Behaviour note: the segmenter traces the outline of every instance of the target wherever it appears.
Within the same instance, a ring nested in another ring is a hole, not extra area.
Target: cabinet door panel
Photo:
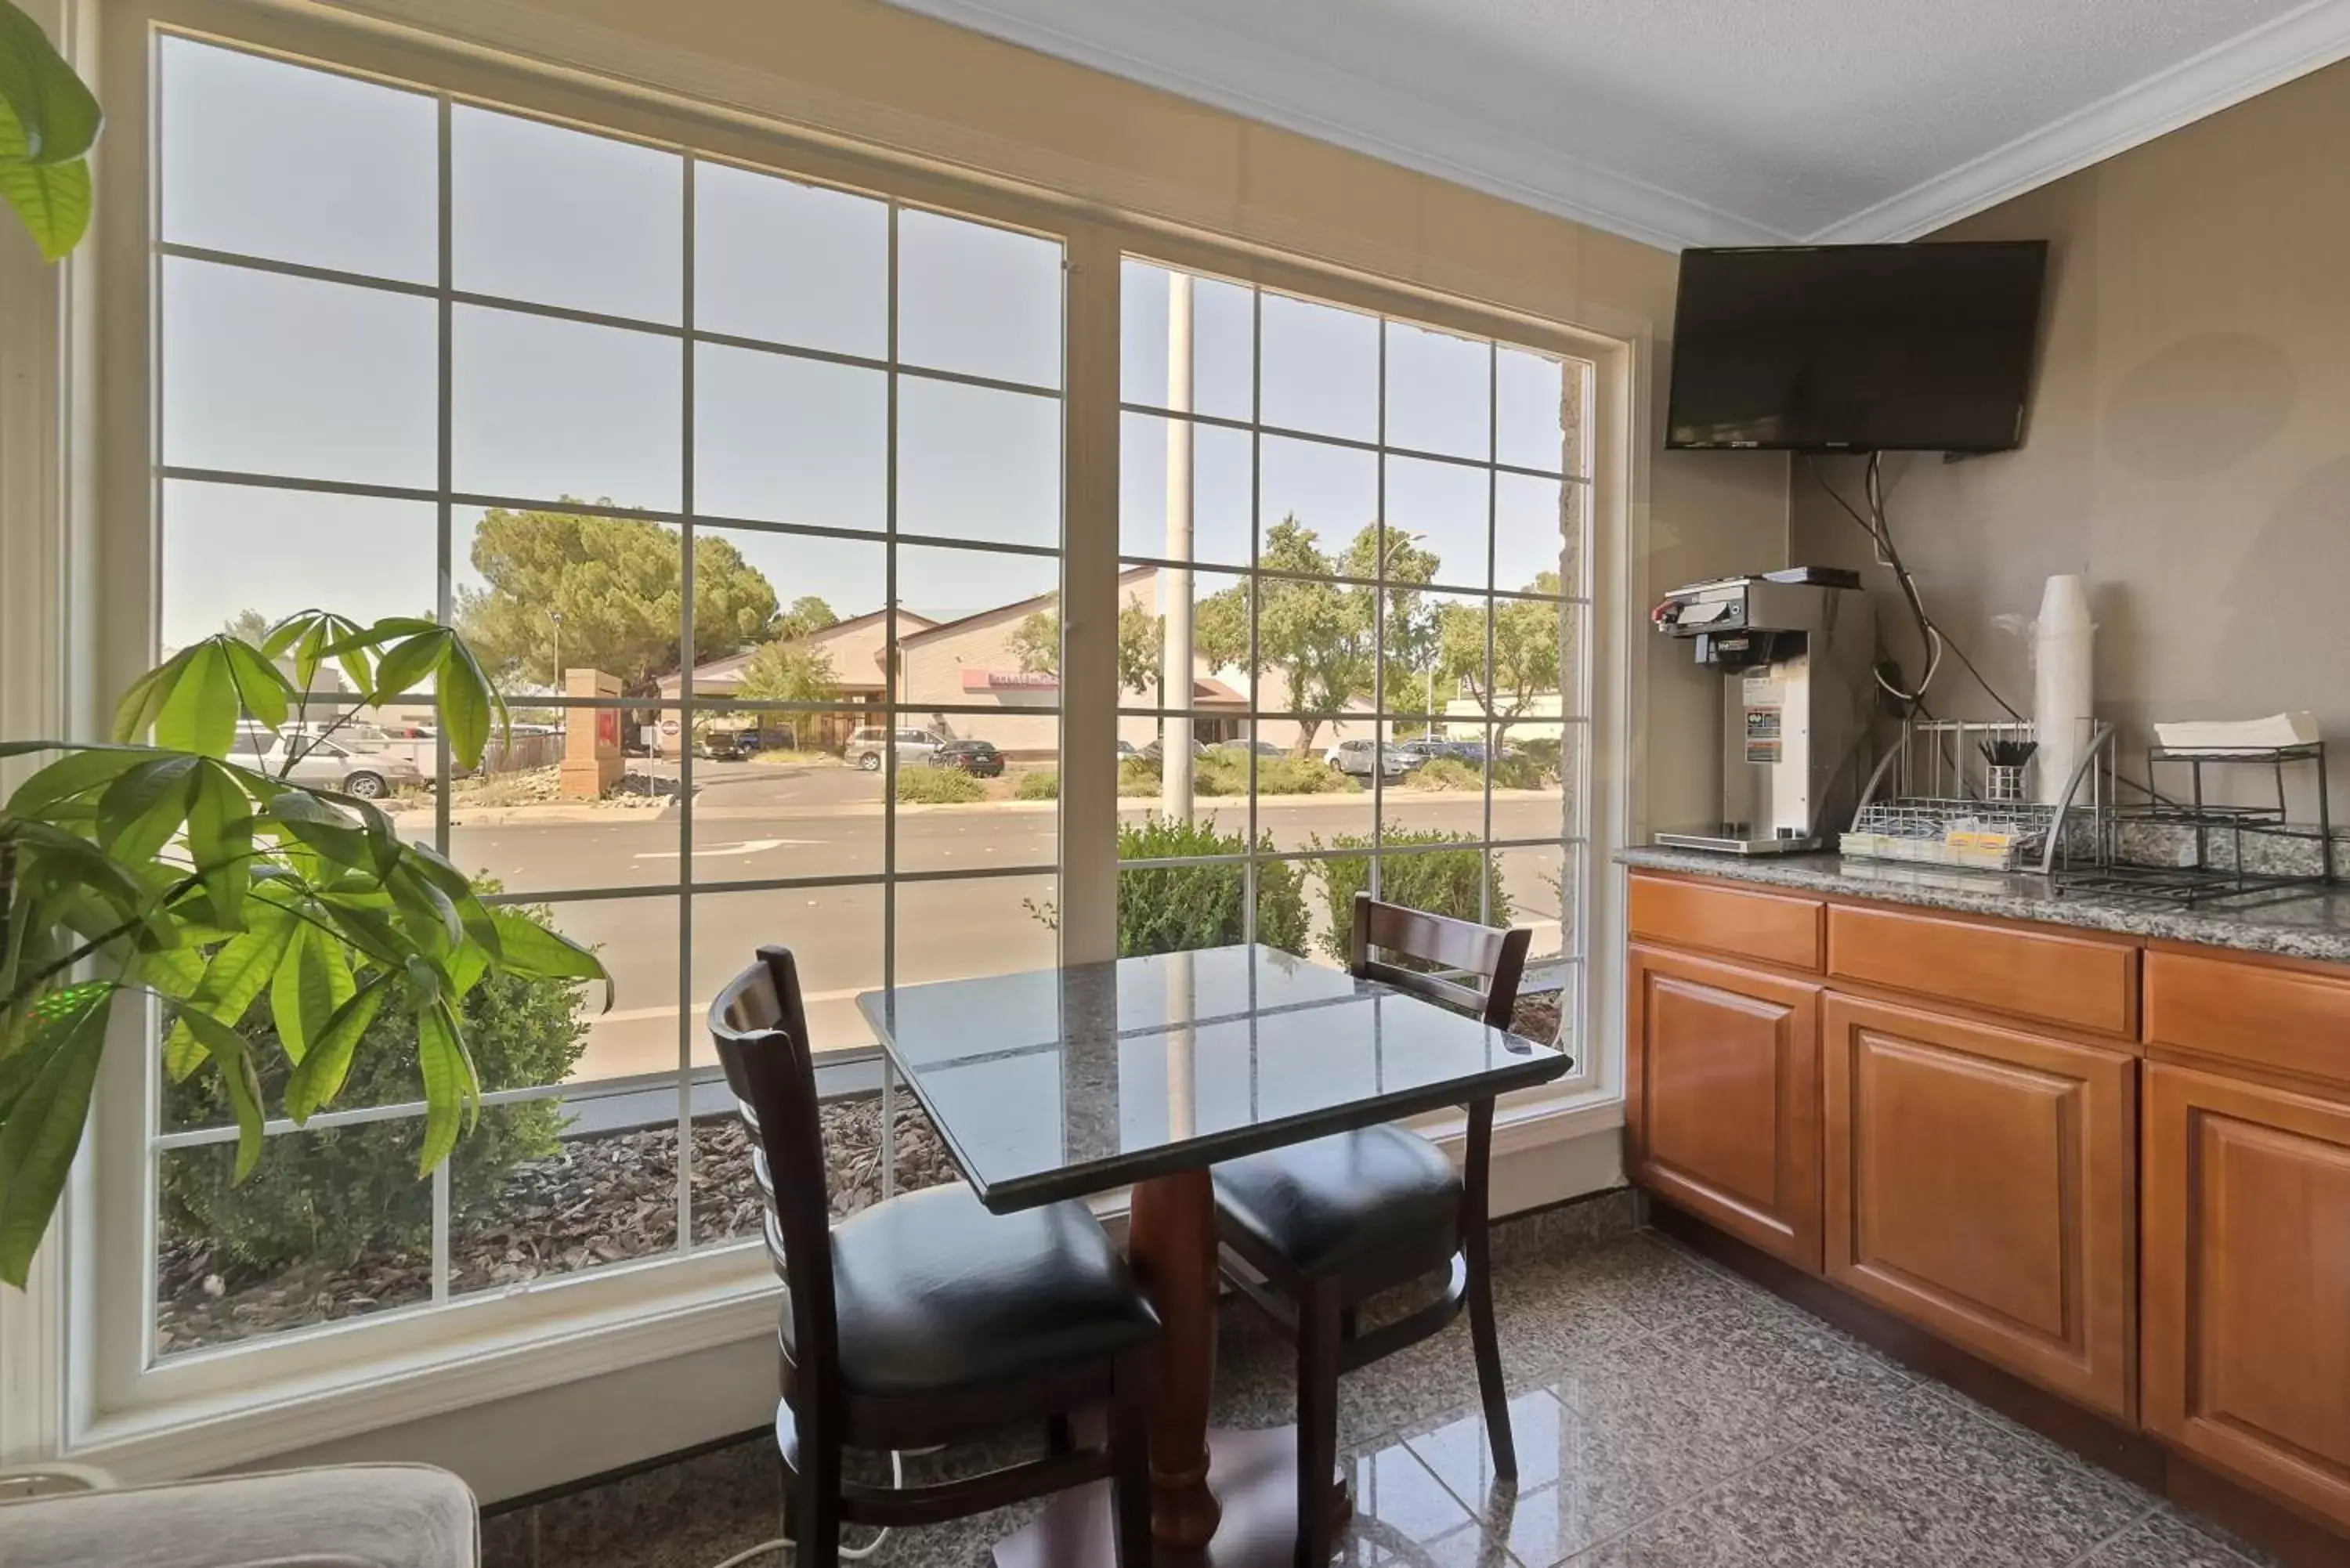
[[[1839,1283],[2043,1386],[2126,1419],[2132,1413],[2135,1277],[2135,1061],[2126,1054],[1831,992],[1824,1003],[1825,1270]]]
[[[1630,953],[1627,1031],[1631,1050],[1627,1099],[1628,1150],[1634,1175],[1651,1189],[1778,1256],[1814,1271],[1819,1267],[1817,987],[1725,965],[1635,945]]]
[[[2350,1526],[2350,1105],[2159,1064],[2147,1067],[2144,1406],[2147,1424],[2181,1448]]]

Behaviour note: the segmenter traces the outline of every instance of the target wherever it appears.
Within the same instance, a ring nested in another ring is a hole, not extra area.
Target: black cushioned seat
[[[959,1184],[903,1195],[842,1221],[831,1232],[839,1361],[845,1388],[887,1397],[935,1394],[974,1384],[999,1383],[1092,1357],[1109,1357],[1149,1344],[1158,1332],[1158,1319],[1140,1293],[1123,1259],[1083,1203],[1066,1202],[1005,1215],[992,1214]]]
[[[1392,1255],[1399,1238],[1424,1239],[1436,1259],[1449,1258],[1456,1245],[1463,1183],[1450,1159],[1426,1139],[1399,1127],[1377,1126],[1221,1164],[1212,1170],[1215,1197],[1222,1220],[1306,1276],[1346,1272],[1356,1263]]]

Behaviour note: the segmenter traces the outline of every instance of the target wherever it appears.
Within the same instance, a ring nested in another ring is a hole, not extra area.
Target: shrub
[[[1233,944],[1245,940],[1243,866],[1235,863],[1191,867],[1143,867],[1119,871],[1118,905],[1120,955],[1130,957]],[[1219,832],[1211,816],[1199,822],[1156,820],[1120,826],[1118,849],[1120,861],[1243,854],[1246,843],[1244,834]],[[1268,860],[1257,866],[1257,940],[1301,955],[1306,950],[1308,923],[1299,872],[1293,863]],[[1260,836],[1259,853],[1272,852],[1270,836]]]
[[[1316,758],[1260,756],[1255,779],[1260,795],[1350,792],[1360,787],[1353,780]],[[1245,753],[1214,753],[1195,763],[1194,794],[1204,796],[1245,796],[1249,786],[1248,759]]]
[[[1119,870],[1118,912],[1120,957],[1133,957],[1235,944],[1245,940],[1245,867],[1237,863],[1191,867],[1133,867]],[[1211,817],[1200,822],[1152,820],[1120,826],[1118,842],[1119,861],[1241,855],[1245,847],[1244,835],[1220,833]],[[1308,922],[1300,874],[1293,862],[1265,861],[1258,865],[1257,941],[1304,956],[1308,942]],[[1029,901],[1027,908],[1041,922],[1058,929],[1057,906]],[[1270,836],[1260,836],[1259,853],[1273,851]]]
[[[1483,776],[1482,770],[1458,758],[1440,756],[1432,759],[1406,775],[1402,781],[1407,787],[1434,791],[1477,791],[1482,789]]]
[[[1139,757],[1128,757],[1120,763],[1117,793],[1122,797],[1155,797],[1160,793],[1161,774],[1157,760]]]
[[[981,781],[957,769],[916,765],[900,767],[896,781],[896,799],[901,804],[960,804],[984,800],[988,792]]]
[[[1057,769],[1039,769],[1022,774],[1015,790],[1016,799],[1035,801],[1056,800],[1059,795],[1059,782]]]
[[[376,1248],[418,1249],[431,1242],[430,1201],[416,1169],[419,1123],[406,1118],[341,1126],[268,1139],[265,1155],[243,1184],[234,1183],[234,1144],[205,1145],[176,1151],[162,1161],[159,1193],[168,1225],[178,1234],[209,1239],[248,1265],[271,1270],[304,1259],[348,1263]],[[484,1091],[561,1082],[584,1050],[587,1027],[577,982],[492,974],[480,982],[462,1004],[468,1046]],[[449,1166],[452,1210],[463,1211],[494,1199],[517,1165],[555,1154],[562,1118],[559,1103],[546,1099],[486,1110]],[[422,1098],[413,1017],[387,1009],[362,1036],[338,1105],[360,1108]],[[233,1119],[218,1075],[203,1074],[165,1086],[165,1113],[177,1126],[217,1125]],[[279,1103],[290,1067],[276,1043],[265,996],[243,1021],[270,1105]],[[523,911],[544,926],[547,913],[536,908]]]
[[[1502,927],[1510,924],[1513,910],[1503,883],[1498,858],[1476,848],[1382,855],[1379,897],[1385,901],[1434,913]],[[1337,855],[1316,863],[1327,902],[1330,927],[1321,939],[1326,951],[1342,963],[1347,960],[1355,894],[1369,887],[1369,852],[1374,841],[1367,836],[1338,836],[1327,847],[1357,853]],[[1389,830],[1379,842],[1388,847],[1475,842],[1472,836],[1436,830],[1415,831]],[[1490,886],[1490,912],[1480,912],[1481,877]]]

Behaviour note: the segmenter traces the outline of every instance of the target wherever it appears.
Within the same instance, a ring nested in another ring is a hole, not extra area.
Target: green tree
[[[1163,619],[1144,607],[1139,594],[1130,594],[1118,615],[1118,662],[1121,685],[1138,694],[1149,694],[1159,679],[1163,642]],[[1061,630],[1056,595],[1043,607],[1022,619],[1009,641],[1024,672],[1058,676],[1060,669]]]
[[[1269,531],[1258,559],[1262,568],[1283,575],[1263,577],[1257,616],[1255,675],[1274,669],[1286,682],[1291,711],[1299,717],[1299,753],[1310,752],[1320,725],[1372,697],[1378,661],[1376,587],[1336,580],[1341,571],[1367,576],[1375,573],[1382,544],[1379,525],[1367,524],[1336,559],[1321,551],[1316,534],[1291,514]],[[1425,639],[1423,595],[1410,585],[1430,580],[1439,558],[1398,535],[1388,536],[1389,569],[1389,615],[1398,633],[1389,650],[1407,649],[1401,665],[1390,664],[1389,678],[1408,678],[1411,660],[1426,659],[1415,642]],[[1247,668],[1252,585],[1245,582],[1201,601],[1195,621],[1196,649],[1214,668]]]
[[[491,508],[477,525],[470,560],[488,587],[459,589],[456,618],[463,634],[485,661],[515,679],[552,683],[558,642],[565,667],[599,669],[619,678],[625,691],[641,691],[679,670],[682,601],[682,554],[675,530],[641,519],[556,511]],[[773,634],[778,604],[774,587],[724,538],[705,533],[695,540],[694,663],[758,643]]]
[[[1525,714],[1537,697],[1562,691],[1562,627],[1569,609],[1561,604],[1532,600],[1495,600],[1492,607],[1492,668],[1488,674],[1484,607],[1452,604],[1442,607],[1440,674],[1458,681],[1505,735],[1510,722]],[[1539,573],[1529,591],[1554,596],[1561,590],[1556,572]]]
[[[814,702],[830,700],[837,695],[840,678],[827,650],[784,639],[759,647],[743,668],[740,696],[752,701]]]
[[[1367,634],[1377,637],[1384,670],[1384,704],[1387,711],[1416,710],[1429,696],[1429,676],[1438,662],[1441,644],[1440,606],[1430,601],[1423,586],[1434,579],[1441,564],[1439,555],[1419,545],[1417,535],[1370,525],[1359,532],[1340,558],[1340,566],[1348,576],[1374,579],[1380,572],[1378,557],[1384,535],[1386,597],[1384,624]],[[1355,591],[1364,601],[1363,614],[1367,618],[1377,588],[1362,587]]]
[[[259,649],[266,640],[271,623],[256,609],[246,607],[224,623],[222,630],[242,642]]]
[[[838,624],[840,618],[826,600],[816,595],[806,595],[795,599],[789,607],[775,618],[773,634],[779,639],[803,638]]]

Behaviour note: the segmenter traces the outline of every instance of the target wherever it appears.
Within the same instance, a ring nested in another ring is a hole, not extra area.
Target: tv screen
[[[1916,450],[1975,452],[2010,449],[2021,443],[2045,261],[2045,241],[1690,250],[1681,255],[1666,445],[1677,449],[1746,448],[1852,452]]]

